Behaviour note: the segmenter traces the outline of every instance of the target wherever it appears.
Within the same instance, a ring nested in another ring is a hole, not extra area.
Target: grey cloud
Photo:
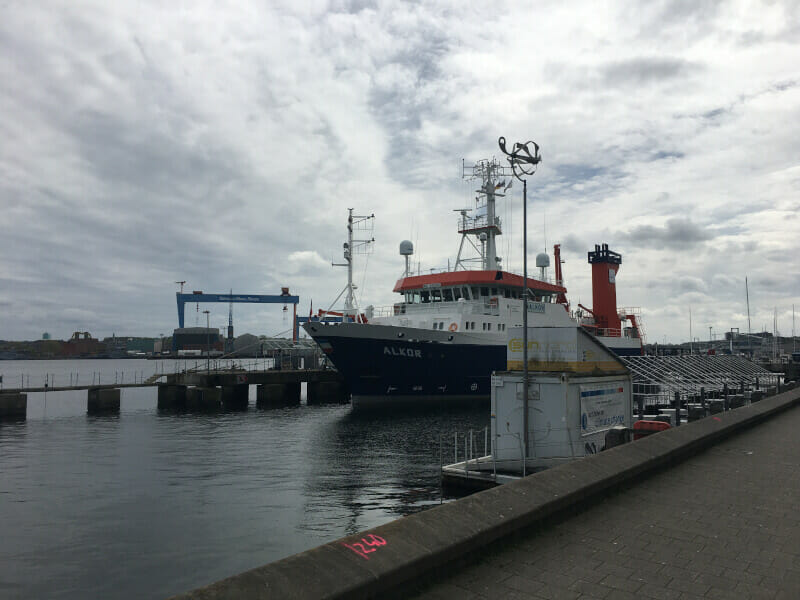
[[[590,248],[589,244],[584,241],[573,234],[569,232],[563,239],[561,245],[564,252],[568,253],[581,254],[587,252]]]
[[[697,225],[687,218],[672,218],[667,220],[665,226],[641,225],[627,231],[618,233],[615,238],[629,242],[636,246],[644,246],[680,249],[688,249],[702,242],[712,239],[714,235],[706,229]]]
[[[667,57],[641,57],[608,64],[602,70],[602,76],[605,84],[613,86],[635,86],[687,76],[701,69],[700,64],[690,62],[683,59]]]
[[[726,113],[729,110],[722,108],[717,108],[706,112],[701,115],[704,119],[713,119]]]
[[[576,183],[581,182],[605,175],[608,171],[605,167],[586,164],[557,164],[555,167],[555,172],[557,176],[572,183]]]
[[[651,160],[655,161],[659,160],[670,159],[680,159],[685,157],[685,153],[678,151],[669,151],[661,150],[652,154]]]
[[[665,38],[677,33],[683,38],[697,39],[711,35],[714,31],[713,24],[720,12],[721,4],[715,0],[671,0],[666,2],[634,4],[630,18],[635,18],[643,23],[639,33],[641,38],[651,41],[655,38]]]
[[[687,276],[683,275],[676,278],[671,284],[676,286],[679,292],[684,293],[694,292],[701,293],[705,293],[708,289],[707,284],[702,279],[695,277]]]
[[[759,288],[764,288],[777,291],[782,291],[786,289],[786,279],[781,277],[765,275],[756,275],[750,279],[750,286],[751,294]]]

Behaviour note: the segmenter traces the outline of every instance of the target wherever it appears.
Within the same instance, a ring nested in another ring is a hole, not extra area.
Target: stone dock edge
[[[172,600],[237,598],[248,599],[309,599],[368,598],[391,594],[398,586],[427,578],[447,564],[464,560],[505,537],[535,525],[546,525],[549,517],[642,477],[688,458],[726,438],[800,404],[800,387],[753,404],[701,419],[595,455],[555,467],[520,480],[471,495],[332,542],[173,597]]]

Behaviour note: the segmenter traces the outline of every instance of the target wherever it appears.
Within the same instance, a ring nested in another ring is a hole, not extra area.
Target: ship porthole
[[[453,334],[448,336],[448,341],[452,341],[454,338]]]
[[[402,332],[398,332],[397,336],[400,338],[404,337],[404,333]]]

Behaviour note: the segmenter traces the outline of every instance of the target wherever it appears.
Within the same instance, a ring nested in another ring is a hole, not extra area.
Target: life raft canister
[[[457,331],[458,327],[458,325],[454,322],[450,324],[448,328],[450,332],[454,332]]]
[[[637,440],[648,435],[671,428],[670,424],[662,421],[640,420],[633,423],[634,434],[633,439]]]

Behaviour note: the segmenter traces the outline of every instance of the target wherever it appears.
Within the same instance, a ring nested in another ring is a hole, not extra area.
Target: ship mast
[[[367,254],[375,238],[371,236],[374,214],[368,215],[353,215],[353,208],[349,208],[347,225],[348,235],[347,241],[343,245],[343,256],[346,262],[342,263],[332,263],[332,266],[338,266],[347,267],[347,284],[334,301],[334,305],[344,293],[345,297],[343,315],[357,321],[358,313],[358,306],[355,294],[357,287],[353,282],[353,254]],[[354,230],[369,232],[369,239],[354,239]],[[330,312],[330,307],[326,313]]]
[[[488,160],[484,159],[468,167],[462,160],[462,178],[480,180],[480,186],[476,191],[475,208],[456,209],[460,214],[459,231],[462,235],[454,269],[468,270],[468,263],[479,262],[481,270],[495,270],[500,268],[501,258],[497,256],[496,236],[502,235],[501,220],[496,215],[496,197],[504,197],[504,193],[511,185],[511,168],[501,164],[495,159]],[[471,245],[479,256],[466,258],[464,254],[465,241]],[[480,243],[479,247],[467,236],[475,236]]]

